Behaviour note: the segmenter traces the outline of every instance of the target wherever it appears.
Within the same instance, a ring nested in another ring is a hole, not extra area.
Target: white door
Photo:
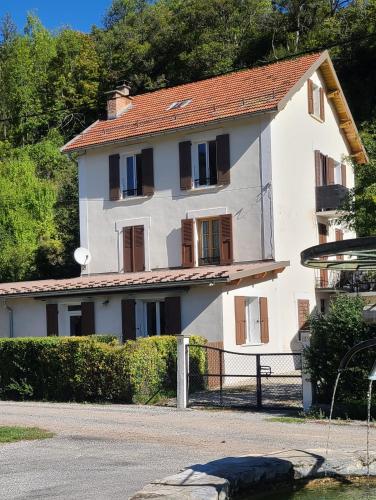
[[[260,322],[260,318],[259,301],[258,296],[254,298],[248,298],[247,315],[247,325],[248,343],[253,344],[259,344],[261,341]]]

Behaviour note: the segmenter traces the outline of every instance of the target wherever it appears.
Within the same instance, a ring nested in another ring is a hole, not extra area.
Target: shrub
[[[360,296],[354,297],[344,294],[338,294],[330,303],[328,314],[314,314],[310,319],[311,339],[310,346],[305,351],[307,367],[316,388],[317,403],[330,403],[334,384],[341,359],[347,351],[357,343],[374,337],[376,332],[374,326],[368,325],[363,321],[363,313],[364,301]],[[354,399],[364,403],[368,386],[367,377],[375,357],[375,351],[363,351],[352,358],[350,369],[342,374],[338,389],[336,400],[354,406]]]
[[[0,339],[0,399],[25,399],[59,401],[119,402],[126,403],[132,402],[145,403],[157,398],[159,394],[174,394],[176,390],[176,338],[172,336],[152,337],[128,342],[123,346],[119,344],[115,337],[105,336],[94,336],[90,337],[56,337]],[[199,366],[205,367],[205,353],[192,354],[192,360]],[[195,336],[196,341],[201,343],[205,340]]]

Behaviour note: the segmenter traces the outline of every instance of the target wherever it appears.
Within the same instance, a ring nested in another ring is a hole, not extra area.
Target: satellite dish
[[[91,255],[89,250],[83,247],[78,247],[74,252],[74,258],[76,262],[82,266],[86,266],[91,260]]]

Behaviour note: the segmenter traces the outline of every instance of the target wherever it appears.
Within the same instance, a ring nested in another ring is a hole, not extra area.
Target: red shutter
[[[217,176],[218,184],[225,185],[230,184],[230,151],[229,134],[224,134],[216,137],[217,149],[216,162],[217,160]]]
[[[136,328],[135,305],[135,300],[133,299],[121,300],[122,320],[122,338],[123,342],[130,340],[136,340]]]
[[[144,225],[140,226],[134,226],[133,229],[133,271],[137,272],[141,272],[145,270],[145,261],[144,238]]]
[[[82,335],[90,335],[95,334],[95,317],[94,302],[81,302],[82,324]]]
[[[232,214],[228,214],[220,216],[220,265],[230,265],[233,261],[233,246],[232,223]]]
[[[300,331],[303,330],[307,330],[308,328],[308,322],[310,305],[309,300],[303,299],[298,299],[297,304],[298,302],[298,327]]]
[[[320,186],[322,185],[321,172],[321,154],[319,150],[315,150],[314,152],[315,162],[315,178],[316,186]]]
[[[133,270],[133,227],[123,227],[123,264],[124,272],[132,272]]]
[[[334,183],[334,179],[335,163],[333,158],[327,157],[327,184],[329,185],[333,185]]]
[[[341,166],[341,180],[342,185],[346,187],[347,183],[346,172],[346,166],[347,165],[343,164]]]
[[[188,190],[192,188],[192,173],[191,150],[191,142],[189,141],[179,142],[179,155],[180,177],[180,186],[181,190]]]
[[[236,341],[236,345],[241,345],[246,343],[246,297],[237,296],[234,298],[235,304],[235,327]]]
[[[165,333],[169,335],[174,335],[181,334],[181,300],[179,296],[173,297],[166,297],[165,302]]]
[[[182,267],[186,267],[188,268],[194,266],[194,230],[193,219],[183,219],[181,224],[182,244]]]
[[[153,148],[142,149],[141,155],[142,153],[142,176],[143,196],[150,196],[154,194],[154,171],[153,152]]]
[[[58,305],[56,304],[46,304],[46,322],[47,336],[52,336],[57,335],[59,334],[58,323]]]
[[[308,95],[308,112],[309,114],[313,114],[314,110],[313,101],[313,84],[312,80],[308,79],[307,83]]]
[[[120,169],[119,165],[120,161],[120,157],[119,154],[109,155],[109,197],[111,201],[115,201],[120,199]]]
[[[320,119],[323,121],[325,121],[325,107],[324,92],[323,88],[320,88]]]
[[[260,318],[261,338],[261,342],[264,343],[268,343],[269,341],[269,332],[268,311],[268,305],[267,298],[265,297],[260,297],[259,300]]]

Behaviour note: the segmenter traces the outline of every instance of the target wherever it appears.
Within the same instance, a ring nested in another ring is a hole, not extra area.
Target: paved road
[[[205,462],[222,457],[250,454],[271,454],[290,449],[315,449],[322,454],[325,446],[327,426],[323,424],[292,424],[269,422],[266,414],[245,412],[190,410],[180,412],[173,408],[166,408],[120,405],[94,405],[0,402],[0,425],[16,424],[41,427],[56,432],[56,438],[34,442],[23,442],[0,445],[0,499],[66,499],[95,500],[126,498],[150,481],[178,471],[186,466]],[[351,425],[335,425],[333,429],[331,443],[333,449],[352,451],[364,449],[366,438],[365,426]],[[376,431],[371,431],[371,443],[375,443]]]

